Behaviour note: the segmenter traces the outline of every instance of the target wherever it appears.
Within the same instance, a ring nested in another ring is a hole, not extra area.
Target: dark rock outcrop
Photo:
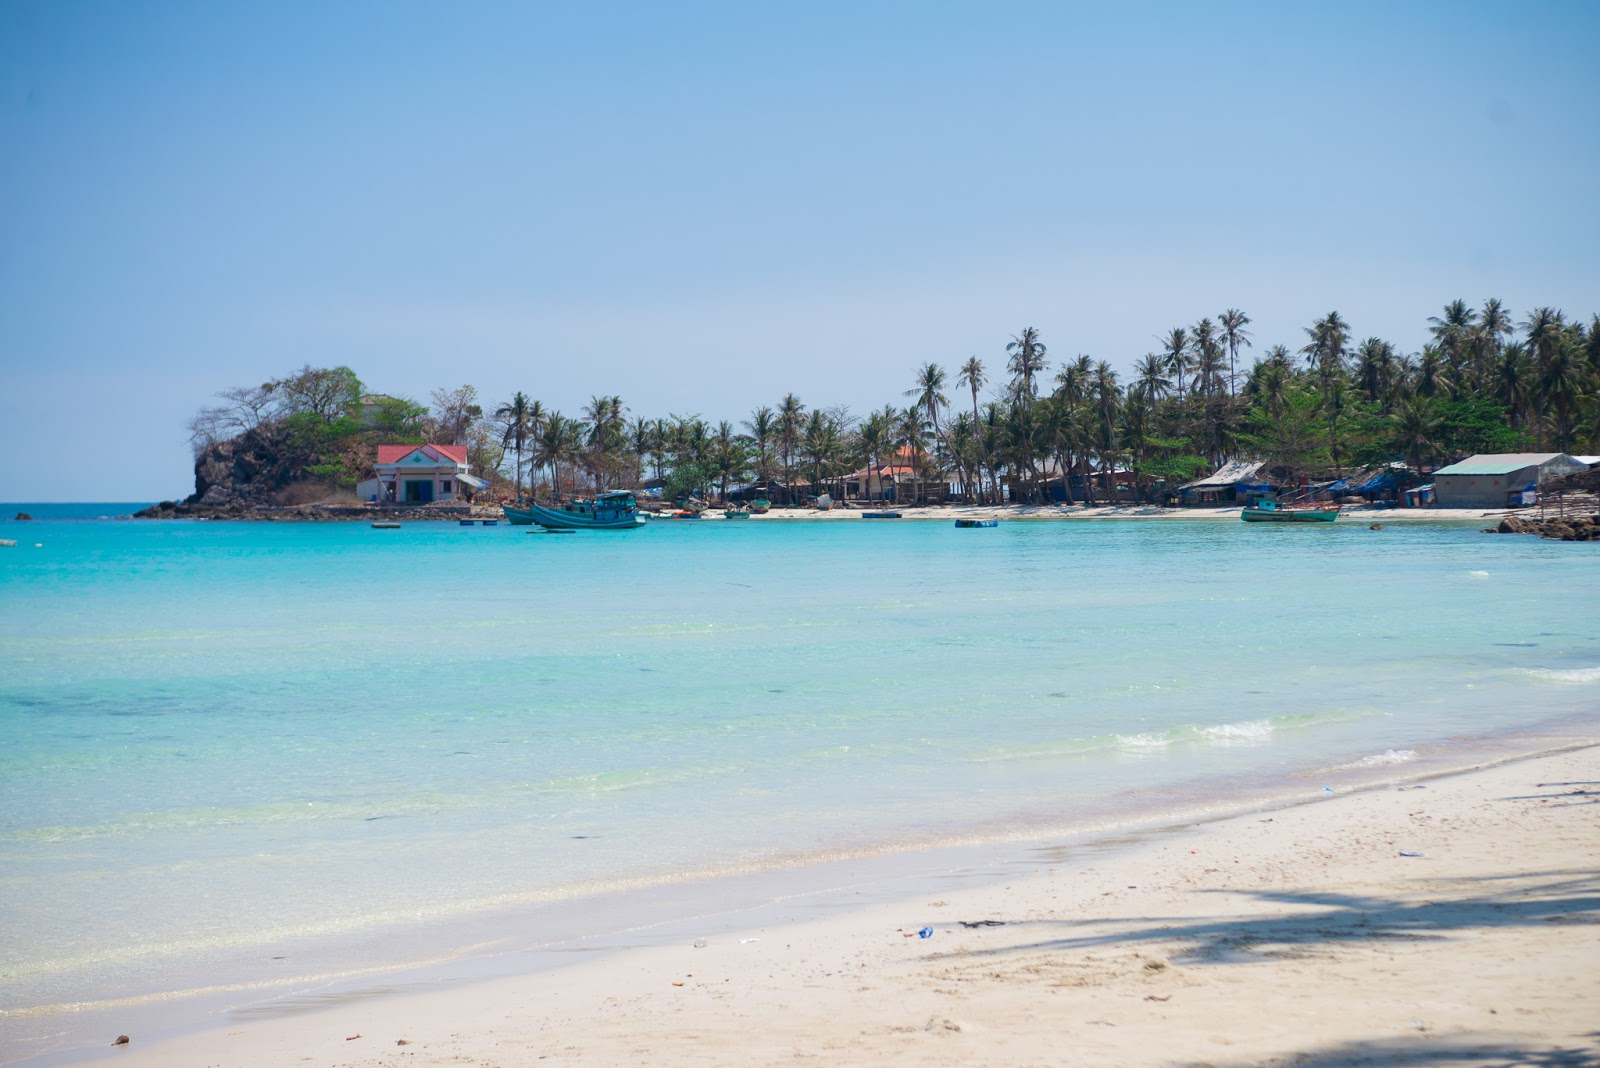
[[[1499,533],[1534,534],[1549,540],[1574,541],[1600,541],[1600,515],[1586,517],[1578,516],[1552,518],[1543,520],[1510,515],[1502,519],[1495,531]]]
[[[227,441],[215,443],[202,452],[195,461],[195,492],[185,500],[186,504],[226,507],[236,502],[245,505],[264,504],[288,486],[305,478],[307,465],[317,461],[309,452],[296,446],[287,427],[282,424],[263,424]]]
[[[29,514],[25,512],[19,512],[15,517],[15,521],[32,521],[33,517]]]

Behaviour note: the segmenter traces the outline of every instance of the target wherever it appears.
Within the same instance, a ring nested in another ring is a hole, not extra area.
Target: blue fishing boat
[[[997,527],[998,523],[996,520],[966,519],[955,519],[955,526],[958,528],[982,528]]]
[[[508,519],[515,525],[535,524],[548,530],[629,530],[645,525],[645,521],[639,517],[636,498],[631,491],[610,491],[589,499],[575,499],[560,505],[547,507],[534,503],[523,509],[506,505],[503,509]]]
[[[1310,522],[1333,522],[1340,513],[1340,505],[1333,504],[1288,505],[1269,498],[1252,500],[1241,512],[1241,520],[1248,522],[1303,523]]]
[[[872,511],[872,512],[862,512],[862,518],[867,519],[898,519],[902,517],[901,513],[897,511]]]

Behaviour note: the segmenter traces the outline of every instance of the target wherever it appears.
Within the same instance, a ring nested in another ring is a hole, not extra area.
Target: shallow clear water
[[[1074,824],[1127,790],[1151,793],[1351,763],[1399,761],[1453,736],[1509,731],[1600,705],[1600,558],[1590,547],[1484,535],[1471,526],[1397,523],[1378,533],[1358,522],[1311,530],[1201,521],[1009,523],[962,531],[944,522],[662,522],[633,533],[547,536],[512,527],[95,521],[46,518],[0,527],[0,619],[0,1006],[16,1008],[127,997],[215,980],[293,940],[315,940],[330,961],[363,933],[692,874],[747,870],[810,856]],[[78,515],[115,514],[122,506],[86,506]]]

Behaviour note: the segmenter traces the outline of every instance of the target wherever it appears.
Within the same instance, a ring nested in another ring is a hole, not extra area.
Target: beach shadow
[[[1524,877],[1503,892],[1494,889],[1495,878],[1440,881],[1458,889],[1476,888],[1441,900],[1402,900],[1373,895],[1307,891],[1252,891],[1202,890],[1195,893],[1239,898],[1291,907],[1296,911],[1263,916],[1193,917],[1150,916],[1071,922],[1042,920],[1007,923],[1002,930],[1019,934],[1050,928],[1094,926],[1095,933],[1013,941],[1009,944],[948,953],[947,960],[996,958],[1042,952],[1082,951],[1105,947],[1157,943],[1181,946],[1170,955],[1174,963],[1199,964],[1245,963],[1288,956],[1307,956],[1338,945],[1450,940],[1475,930],[1549,925],[1600,925],[1600,871],[1548,871]]]
[[[1297,1052],[1262,1060],[1220,1062],[1212,1060],[1188,1062],[1182,1068],[1255,1068],[1266,1065],[1300,1068],[1354,1068],[1358,1066],[1457,1066],[1475,1068],[1600,1068],[1600,1048],[1594,1045],[1530,1048],[1522,1044],[1501,1042],[1487,1036],[1479,1040],[1466,1035],[1437,1038],[1418,1036],[1405,1038],[1343,1042],[1333,1046]]]

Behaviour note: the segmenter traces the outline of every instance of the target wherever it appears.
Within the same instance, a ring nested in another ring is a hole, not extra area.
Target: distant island
[[[1527,451],[1600,452],[1600,314],[1583,323],[1549,307],[1534,308],[1519,322],[1498,299],[1475,308],[1457,299],[1429,319],[1430,342],[1411,354],[1376,336],[1357,341],[1338,311],[1312,322],[1297,348],[1275,343],[1243,366],[1253,347],[1249,316],[1236,309],[1164,332],[1125,382],[1108,362],[1083,355],[1055,360],[1037,329],[1024,327],[989,364],[974,354],[951,371],[933,361],[912,369],[903,396],[861,416],[842,405],[809,407],[793,392],[735,422],[692,415],[633,416],[619,395],[597,395],[572,418],[521,392],[486,411],[472,385],[433,390],[429,404],[372,392],[349,367],[303,369],[261,385],[226,389],[189,424],[196,457],[194,493],[140,512],[144,517],[282,515],[354,518],[394,502],[355,492],[363,480],[373,480],[380,446],[436,444],[465,448],[466,466],[484,486],[463,496],[482,502],[525,497],[545,499],[648,484],[668,499],[727,497],[730,488],[757,484],[793,501],[829,492],[836,499],[889,499],[910,506],[937,501],[1159,503],[1179,485],[1240,456],[1255,457],[1279,484],[1339,478],[1353,471],[1398,466],[1421,472],[1471,454]]]

